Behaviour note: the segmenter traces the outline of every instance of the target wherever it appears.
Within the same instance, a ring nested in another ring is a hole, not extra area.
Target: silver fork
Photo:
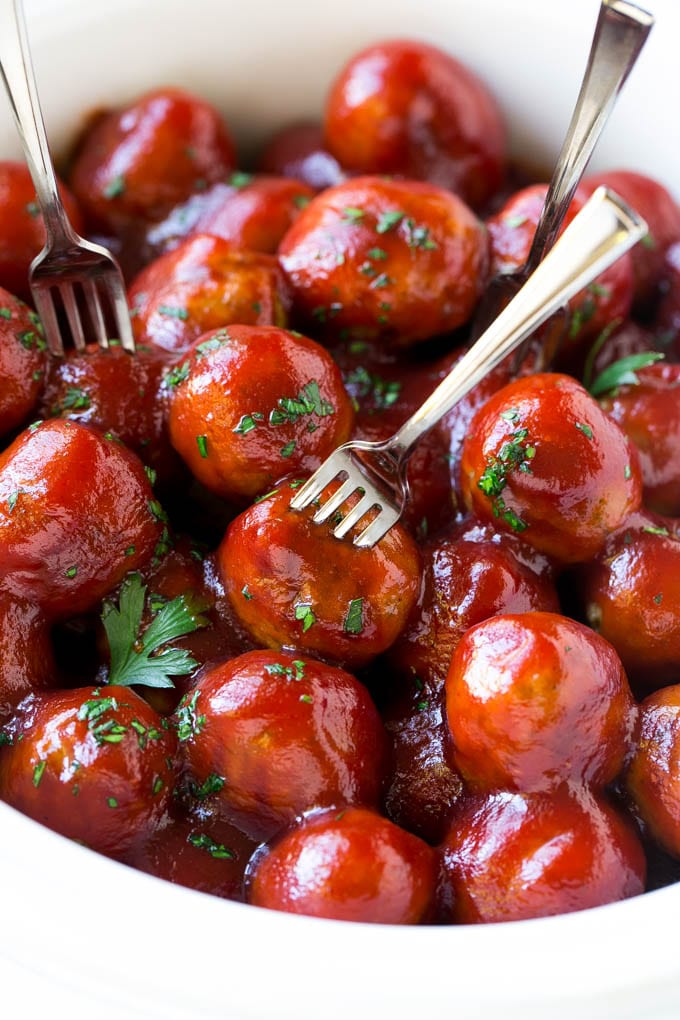
[[[473,341],[498,314],[537,266],[554,243],[577,187],[613,109],[617,98],[643,47],[654,23],[653,15],[626,0],[602,0],[583,80],[567,133],[556,163],[526,262],[519,269],[495,275],[488,286],[477,310],[471,331]]]
[[[640,216],[609,189],[598,188],[524,285],[497,318],[420,407],[390,439],[380,442],[350,441],[334,451],[296,493],[289,505],[298,511],[317,500],[332,481],[339,478],[342,484],[319,508],[312,519],[319,524],[324,522],[355,493],[361,494],[359,500],[344,516],[332,533],[341,540],[372,510],[377,509],[377,516],[353,539],[357,547],[371,547],[382,538],[401,516],[408,496],[406,469],[408,459],[419,439],[441,419],[444,414],[566,301],[590,282],[645,235],[647,226]]]
[[[53,290],[59,293],[75,346],[79,351],[85,349],[86,341],[78,300],[79,285],[88,309],[94,336],[101,347],[109,347],[109,341],[103,300],[107,300],[119,341],[131,354],[135,349],[123,278],[117,262],[107,250],[80,237],[70,224],[58,191],[56,176],[47,140],[30,53],[22,0],[0,0],[0,71],[9,99],[43,216],[46,233],[46,245],[31,264],[29,280],[37,312],[42,322],[48,347],[53,355],[64,355],[64,346]]]

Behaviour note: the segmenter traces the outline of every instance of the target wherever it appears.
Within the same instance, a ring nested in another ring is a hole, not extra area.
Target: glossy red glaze
[[[680,240],[680,207],[665,187],[653,178],[627,170],[608,170],[599,174],[586,177],[582,185],[587,194],[601,185],[611,188],[633,207],[648,223],[649,235],[636,245],[631,251],[635,281],[635,300],[638,305],[646,305],[655,297],[656,289],[662,276],[665,256],[670,245]]]
[[[644,691],[654,690],[663,684],[680,680],[680,540],[674,522],[646,513],[632,515],[610,538],[599,556],[581,570],[578,588],[586,616],[591,626],[615,647],[629,676]]]
[[[355,55],[340,73],[332,87],[326,104],[325,137],[328,148],[344,167],[361,172],[395,174],[427,180],[456,192],[478,209],[500,188],[505,174],[506,134],[500,109],[488,89],[474,73],[437,47],[412,41],[394,40],[373,45]]]
[[[624,321],[628,317],[632,304],[634,283],[632,257],[627,253],[570,300],[568,326],[562,342],[564,355],[569,356],[570,349],[587,347],[614,320]],[[510,196],[500,210],[487,221],[489,235],[492,273],[510,272],[523,266],[528,256],[547,192],[547,185],[537,184],[523,189]],[[582,208],[590,194],[580,187],[571,202],[560,233],[565,229]]]
[[[344,388],[339,369],[327,351],[308,338],[275,327],[235,326],[205,334],[180,365],[175,376],[186,376],[170,388],[169,427],[172,443],[193,473],[207,488],[228,499],[247,501],[266,491],[283,473],[311,474],[336,447],[349,439],[354,419],[353,407]]]
[[[482,518],[502,530],[518,532],[526,543],[564,563],[588,561],[602,549],[609,534],[641,505],[641,475],[634,449],[618,426],[604,413],[581,385],[567,375],[544,373],[517,380],[494,394],[476,415],[463,448],[461,472],[464,501]]]
[[[132,283],[129,294],[134,334],[138,343],[146,343],[175,352],[183,352],[207,331],[236,323],[285,326],[290,301],[282,274],[275,259],[268,255],[236,251],[224,240],[205,234],[200,234],[190,238],[143,269]]]
[[[66,618],[94,607],[127,573],[143,564],[151,555],[162,532],[153,493],[140,461],[117,441],[76,422],[53,420],[21,434],[0,456],[0,588],[15,597],[38,603],[51,618]]]
[[[56,670],[52,650],[50,628],[40,608],[31,602],[16,598],[12,595],[0,591],[0,728],[10,716],[20,701],[26,696],[36,690],[53,685],[56,678]]]
[[[244,873],[249,860],[257,845],[234,826],[216,816],[206,813],[172,820],[152,833],[148,838],[135,844],[130,853],[126,855],[125,862],[143,871],[179,885],[232,900],[242,901],[244,897]]]
[[[651,837],[675,857],[680,857],[680,686],[672,686],[651,695],[643,701],[640,707],[637,745],[626,775],[626,788]]]
[[[467,630],[453,655],[446,682],[446,710],[454,748],[454,763],[473,788],[485,792],[504,788],[523,792],[553,789],[568,780],[602,788],[616,778],[632,748],[637,709],[620,661],[612,646],[582,624],[555,613],[536,612],[496,616]]]
[[[249,889],[249,901],[258,906],[293,913],[338,920],[388,924],[415,924],[428,920],[435,887],[436,861],[434,851],[423,842],[372,811],[350,807],[343,810],[311,815],[273,846],[267,854],[255,859]]]
[[[199,792],[209,777],[216,777],[213,805],[226,818],[235,822],[256,839],[268,839],[307,809],[350,803],[377,805],[385,776],[386,738],[382,722],[366,688],[350,674],[313,660],[281,652],[253,651],[207,669],[181,705],[176,719],[189,707],[193,722],[181,742],[184,759]]]
[[[485,282],[487,267],[487,239],[482,226],[470,209],[456,196],[430,184],[362,176],[330,189],[313,199],[283,239],[279,258],[293,290],[294,313],[305,326],[328,339],[380,339],[382,343],[405,347],[462,325],[470,318]]]
[[[417,595],[420,570],[419,555],[413,539],[397,523],[373,549],[359,549],[332,536],[334,516],[322,524],[313,524],[314,506],[298,512],[289,507],[297,484],[286,482],[233,521],[217,551],[217,563],[224,585],[238,618],[257,642],[272,648],[291,647],[353,667],[363,665],[390,646],[402,629]]]
[[[30,301],[30,289],[28,283],[28,273],[31,262],[44,246],[46,237],[42,216],[37,205],[35,189],[27,167],[24,163],[0,160],[0,221],[2,228],[0,235],[0,286],[23,299]],[[59,181],[59,190],[71,223],[79,233],[84,229],[83,218],[75,199],[67,187]]]
[[[456,819],[442,849],[442,875],[439,898],[440,919],[460,923],[485,923],[527,919],[572,912],[625,899],[644,892],[646,865],[643,849],[629,821],[606,803],[584,792],[563,788],[552,793],[523,795],[504,792],[474,801]]]
[[[137,454],[143,462],[153,467],[164,481],[177,475],[177,460],[170,446],[165,421],[164,395],[160,385],[172,359],[164,351],[142,345],[133,358],[119,346],[111,346],[107,351],[92,343],[83,353],[70,348],[64,358],[51,360],[41,404],[42,417],[57,416],[91,426],[105,433],[112,433]]]
[[[337,160],[325,148],[322,126],[316,122],[299,122],[283,128],[272,136],[259,157],[258,166],[262,172],[292,178],[305,183],[316,191],[341,183],[345,175]]]
[[[69,182],[91,224],[99,229],[117,230],[133,219],[152,220],[162,217],[176,204],[202,188],[221,179],[234,168],[234,145],[218,113],[209,103],[180,89],[165,88],[146,93],[124,108],[99,117],[81,139],[71,170]]]
[[[638,383],[620,386],[610,395],[600,399],[600,405],[615,420],[634,443],[638,451],[642,473],[644,503],[651,511],[672,516],[680,516],[680,364],[658,363],[637,371]]]
[[[526,613],[536,610],[559,612],[557,592],[549,579],[540,576],[517,559],[512,537],[501,536],[478,542],[471,542],[454,535],[427,542],[422,549],[423,581],[418,599],[406,627],[389,652],[391,667],[401,674],[413,673],[424,680],[442,683],[446,677],[454,650],[468,628],[490,617],[506,613]]]
[[[217,183],[207,190],[191,196],[187,201],[174,208],[162,222],[153,225],[147,233],[146,243],[150,251],[158,254],[175,247],[181,239],[201,233],[220,237],[236,248],[271,254],[275,253],[283,236],[316,192],[302,182],[284,177],[265,176],[255,177],[249,174],[235,173],[224,183]]]
[[[23,424],[36,407],[43,386],[47,362],[46,345],[34,313],[18,299],[0,287],[0,436]]]
[[[118,857],[125,853],[136,839],[148,834],[161,820],[170,802],[175,777],[173,759],[176,748],[175,734],[163,728],[161,718],[136,694],[127,688],[112,686],[103,688],[91,687],[35,694],[25,700],[11,730],[12,743],[0,749],[0,798],[56,831],[101,852]]]

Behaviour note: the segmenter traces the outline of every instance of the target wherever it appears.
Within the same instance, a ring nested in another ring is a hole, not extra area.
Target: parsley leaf
[[[662,360],[664,355],[658,352],[649,351],[630,355],[623,358],[606,367],[596,378],[590,388],[591,395],[595,397],[609,392],[624,384],[638,385],[640,381],[635,371]]]
[[[344,631],[348,633],[357,634],[361,633],[363,629],[363,597],[350,600],[348,611],[344,620],[343,627]]]
[[[161,608],[144,631],[140,634],[146,590],[138,573],[128,575],[121,587],[118,608],[110,601],[104,603],[102,619],[110,647],[111,661],[108,684],[124,686],[139,684],[151,687],[174,687],[171,676],[186,675],[196,668],[197,663],[186,650],[162,647],[175,639],[208,625],[208,619],[200,614],[187,596],[181,594]]]

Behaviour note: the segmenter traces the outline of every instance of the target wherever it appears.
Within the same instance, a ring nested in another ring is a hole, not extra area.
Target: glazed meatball
[[[17,598],[0,590],[0,728],[9,717],[20,701],[31,692],[53,685],[56,673],[49,625],[41,609],[31,601]]]
[[[377,805],[384,779],[386,760],[386,738],[380,717],[366,689],[352,675],[319,662],[284,652],[253,651],[207,669],[181,703],[175,716],[182,752],[200,800],[214,794],[214,805],[225,818],[236,822],[255,838],[267,839],[307,809],[349,803]]]
[[[653,838],[675,857],[680,856],[680,772],[678,765],[680,758],[680,687],[672,686],[651,695],[641,703],[636,749],[627,772],[626,785],[636,810]]]
[[[225,240],[202,234],[191,238],[147,266],[134,281],[128,294],[136,342],[149,344],[180,354],[207,331],[232,324],[286,325],[289,297],[280,269],[272,257],[256,253],[235,251]]]
[[[233,143],[218,113],[210,104],[180,89],[161,89],[147,93],[122,110],[111,112],[98,117],[82,138],[72,166],[69,182],[91,224],[98,229],[117,231],[135,219],[157,220],[195,191],[221,179],[234,168],[234,148]]]
[[[217,552],[217,562],[225,588],[238,618],[257,642],[273,648],[291,647],[352,667],[364,665],[392,644],[404,626],[418,591],[420,566],[417,548],[408,534],[396,524],[374,548],[360,549],[332,536],[333,518],[321,524],[313,524],[314,505],[302,511],[291,510],[290,501],[297,487],[297,480],[283,483],[232,522]]]
[[[36,407],[43,386],[47,362],[46,345],[37,316],[17,298],[0,288],[0,436],[23,424]]]
[[[563,788],[550,794],[520,794],[504,792],[473,801],[456,819],[442,847],[443,868],[439,894],[441,920],[460,923],[484,923],[526,919],[572,912],[628,898],[644,891],[646,866],[644,853],[635,832],[626,819],[604,801],[584,792]]]
[[[429,184],[364,176],[327,190],[311,201],[280,244],[280,259],[293,291],[294,311],[302,326],[330,340],[349,336],[353,339],[380,340],[385,345],[405,347],[462,325],[470,319],[487,274],[487,240],[482,226],[470,209],[455,195]]]
[[[464,444],[461,469],[463,493],[467,505],[484,520],[496,523],[499,529],[520,534],[527,544],[563,563],[588,561],[602,549],[609,534],[641,505],[641,477],[637,457],[625,435],[576,381],[567,375],[545,373],[517,380],[496,393],[479,411]]]
[[[455,765],[474,789],[486,792],[503,788],[521,791],[548,790],[570,781],[603,787],[618,776],[632,747],[636,714],[635,703],[620,661],[611,645],[582,624],[558,614],[537,612],[492,617],[465,632],[453,655],[446,682],[446,711],[453,740]]]
[[[196,478],[218,495],[241,501],[255,498],[287,472],[310,473],[339,445],[350,438],[354,414],[339,371],[328,352],[313,341],[278,328],[238,325],[205,334],[168,380],[170,384],[169,430],[172,442]]]
[[[481,80],[455,59],[432,45],[396,39],[371,46],[354,56],[340,73],[331,89],[326,105],[325,136],[328,148],[344,167],[355,171],[400,175],[427,180],[457,193],[477,209],[490,199],[502,184],[505,167],[505,130],[499,107]]]
[[[131,571],[151,557],[160,536],[165,515],[156,500],[141,462],[114,439],[77,423],[55,419],[25,431],[0,456],[0,588],[16,597],[38,603],[51,618],[64,618],[92,608]]]
[[[145,836],[158,825],[169,805],[175,779],[173,761],[176,745],[174,734],[162,725],[162,719],[136,694],[125,687],[108,686],[32,694],[23,704],[10,732],[10,743],[0,750],[0,798],[56,831],[101,852],[118,857],[125,853],[136,838]]]
[[[436,876],[435,853],[423,842],[372,811],[350,806],[339,811],[311,815],[253,862],[249,887],[249,901],[257,906],[316,917],[386,924],[415,924],[427,920],[431,908]]]

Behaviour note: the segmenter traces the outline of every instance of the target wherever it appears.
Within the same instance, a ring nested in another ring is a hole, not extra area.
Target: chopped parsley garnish
[[[393,210],[381,213],[376,224],[376,232],[379,234],[384,234],[390,231],[399,224],[405,215],[402,211]]]
[[[47,348],[46,341],[38,332],[31,330],[24,330],[15,335],[23,347],[27,350],[31,350],[36,349],[43,352]]]
[[[147,504],[149,511],[157,522],[167,524],[168,520],[167,516],[160,503],[156,500],[148,500]]]
[[[196,440],[200,455],[203,459],[208,457],[208,443],[206,435],[196,435]]]
[[[630,464],[626,464],[624,470],[624,479],[626,480],[630,480],[632,476],[632,472]]]
[[[225,779],[215,773],[211,773],[206,779],[200,787],[195,788],[194,792],[197,799],[203,800],[212,795],[219,792],[225,785]]]
[[[317,380],[312,380],[303,386],[296,397],[284,397],[279,399],[276,407],[269,413],[269,424],[276,426],[288,423],[293,424],[301,417],[307,415],[314,415],[321,418],[334,414],[335,410],[332,404],[321,397],[319,386]]]
[[[165,377],[165,385],[168,386],[175,387],[188,378],[190,370],[189,362],[183,362],[182,364],[172,369]]]
[[[72,579],[76,577],[78,572],[78,566],[75,564],[67,568],[64,572],[67,578]]]
[[[576,429],[583,433],[584,436],[590,440],[594,439],[593,438],[593,432],[590,426],[586,424],[580,422],[576,422],[575,425]]]
[[[352,224],[360,222],[363,218],[365,214],[364,210],[356,207],[346,207],[342,209],[343,217],[343,222]]]
[[[108,683],[124,686],[138,684],[153,687],[173,687],[172,676],[186,675],[194,670],[198,664],[186,650],[163,647],[172,641],[208,625],[208,619],[201,615],[189,596],[183,594],[166,603],[157,613],[145,629],[141,630],[146,590],[138,573],[132,573],[126,578],[121,586],[118,608],[110,600],[104,603],[102,619],[110,647],[111,661]]]
[[[653,600],[655,604],[660,605],[662,601],[663,597],[663,592],[662,594],[661,592],[656,594],[653,598]]]
[[[35,788],[38,788],[42,779],[47,763],[47,762],[43,760],[38,763],[34,768],[33,773],[33,777],[32,781]]]
[[[108,199],[113,199],[124,194],[126,187],[124,176],[120,174],[113,177],[103,190],[104,197]]]
[[[367,254],[367,258],[374,261],[383,261],[387,259],[388,253],[383,249],[379,247],[374,247],[369,250]]]
[[[0,317],[9,321],[12,317],[12,312],[10,308],[6,307],[0,307]]]
[[[363,597],[350,600],[349,608],[344,620],[343,627],[344,631],[348,633],[357,634],[361,633],[363,629]]]
[[[22,489],[17,489],[10,493],[8,498],[7,503],[8,512],[11,514],[15,508],[18,500],[19,496],[23,491]]]
[[[113,797],[109,797],[108,799],[107,797],[107,803],[108,807],[113,809],[118,807],[118,803],[117,799]]]
[[[256,428],[258,422],[264,420],[264,415],[258,412],[254,412],[250,414],[243,415],[237,425],[233,430],[234,433],[241,435],[245,435]]]
[[[118,708],[118,701],[112,697],[101,697],[97,690],[94,697],[82,703],[78,712],[77,718],[81,721],[87,721],[87,727],[98,745],[106,743],[113,744],[121,743],[128,731],[128,727],[120,722],[113,716],[108,717],[110,713],[114,713]]]
[[[521,532],[527,528],[527,523],[521,519],[513,509],[506,506],[502,493],[506,486],[509,472],[516,470],[526,473],[531,473],[531,462],[536,454],[535,446],[524,444],[529,432],[525,427],[515,431],[509,440],[503,443],[497,456],[490,457],[484,472],[477,482],[478,488],[491,499],[494,516],[503,519],[514,531]]]
[[[280,456],[284,458],[290,457],[294,451],[296,447],[296,440],[291,440],[280,449]]]
[[[295,606],[294,616],[296,620],[302,621],[302,627],[303,633],[306,633],[316,621],[316,617],[312,609],[311,604],[306,603],[302,603]]]
[[[5,746],[11,746],[13,742],[11,735],[5,730],[0,730],[0,747]]]
[[[302,702],[307,704],[311,704],[313,703],[313,699],[311,695],[307,694],[301,694],[299,700]]]
[[[280,676],[297,681],[304,679],[304,674],[305,664],[303,660],[297,659],[292,661],[292,666],[285,666],[279,662],[265,665],[264,669],[267,674],[275,676]]]
[[[222,329],[209,339],[197,345],[195,349],[195,354],[200,358],[204,357],[209,353],[222,347],[230,338],[226,329]]]
[[[430,236],[429,227],[417,226],[413,220],[409,218],[405,220],[406,238],[409,248],[413,249],[434,250],[438,248],[437,242]]]
[[[659,352],[648,351],[627,356],[606,367],[596,378],[590,387],[591,395],[597,397],[614,390],[623,385],[639,385],[640,381],[636,371],[664,359],[664,355]]]
[[[66,390],[66,394],[57,407],[57,414],[59,407],[62,411],[69,410],[88,409],[91,404],[90,397],[84,390],[74,387],[70,387]]]
[[[669,531],[665,527],[648,525],[643,527],[642,532],[657,536],[665,537],[669,537],[670,535]]]
[[[216,842],[206,834],[202,833],[191,833],[187,838],[188,842],[196,848],[206,850],[214,859],[227,859],[232,860],[236,858],[236,854],[224,845]]]
[[[187,309],[180,307],[164,305],[159,305],[157,310],[159,314],[169,317],[176,318],[185,321],[189,318],[189,315]]]
[[[196,689],[191,696],[185,694],[181,700],[175,714],[178,741],[182,742],[187,741],[202,731],[206,722],[206,714],[198,714],[196,709],[200,691]]]
[[[248,601],[252,600],[254,597],[248,588],[246,584],[241,591],[242,596]]]
[[[376,406],[376,410],[384,410],[392,406],[399,398],[402,386],[401,381],[393,380],[385,380],[375,373],[371,373],[363,366],[358,366],[345,377],[345,384],[349,387],[355,388],[358,399],[371,398]]]
[[[392,278],[386,273],[382,273],[370,282],[369,286],[373,289],[378,289],[383,287],[390,286],[394,282]]]
[[[157,796],[161,791],[164,787],[165,784],[163,779],[158,775],[154,780],[152,787],[152,795]]]
[[[238,171],[231,174],[227,181],[229,185],[237,189],[240,189],[250,184],[253,179],[253,175],[246,172]]]

